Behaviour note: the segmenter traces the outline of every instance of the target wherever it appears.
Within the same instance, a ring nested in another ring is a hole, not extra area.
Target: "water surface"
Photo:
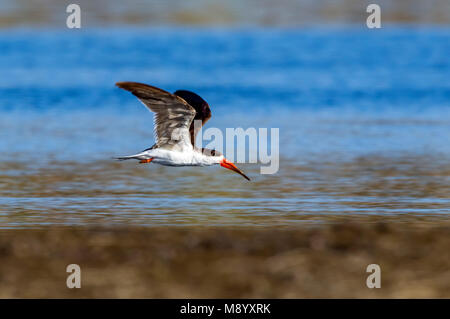
[[[426,223],[450,219],[450,29],[387,28],[376,32],[354,29],[330,29],[274,30],[267,29],[213,30],[151,28],[71,31],[31,30],[12,30],[0,32],[0,205],[0,228],[44,227],[55,225],[255,225],[260,226],[328,223],[341,220],[406,222],[419,219]],[[219,167],[197,168],[169,168],[156,165],[140,165],[135,162],[114,162],[113,156],[135,153],[153,144],[152,117],[133,96],[114,87],[115,82],[126,80],[141,81],[172,91],[183,88],[196,91],[210,103],[214,115],[206,127],[255,127],[280,128],[280,171],[273,175],[260,175],[259,164],[239,164],[253,180],[249,182]]]

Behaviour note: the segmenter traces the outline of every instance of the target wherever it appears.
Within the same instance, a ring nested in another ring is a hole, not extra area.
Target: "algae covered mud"
[[[64,228],[41,230],[3,230],[0,234],[0,297],[45,298],[450,298],[449,223],[433,226],[414,225],[404,226],[381,223],[366,225],[349,223],[341,225],[291,229],[261,228],[218,228],[172,227],[97,229]],[[81,269],[80,289],[66,287],[67,276],[66,267],[76,261]],[[378,264],[381,272],[381,288],[368,289],[367,279],[370,274],[366,270],[369,264]]]

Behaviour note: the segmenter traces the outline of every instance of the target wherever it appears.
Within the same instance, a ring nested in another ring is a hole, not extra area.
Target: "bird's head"
[[[225,158],[223,154],[221,152],[214,150],[203,148],[202,153],[210,159],[213,163],[218,164],[223,167],[231,170],[239,174],[245,178],[250,181],[250,178],[245,175],[239,168],[237,168],[235,164]]]

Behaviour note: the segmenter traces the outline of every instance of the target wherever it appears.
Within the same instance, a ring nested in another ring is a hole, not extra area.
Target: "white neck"
[[[223,160],[223,156],[212,156],[206,155],[200,152],[195,152],[194,150],[193,159],[193,163],[200,166],[208,166],[218,164]]]

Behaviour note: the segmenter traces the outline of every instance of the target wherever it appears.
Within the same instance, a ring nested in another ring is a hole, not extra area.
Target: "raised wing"
[[[189,132],[190,132],[192,146],[195,148],[196,137],[198,133],[201,128],[211,117],[211,112],[210,108],[208,104],[205,100],[195,93],[190,91],[184,90],[178,90],[173,94],[182,98],[195,109],[196,113],[195,117],[190,126]]]
[[[182,146],[182,148],[191,145],[191,139],[189,131],[192,122],[196,114],[196,110],[183,99],[164,90],[145,84],[133,82],[119,82],[115,84],[120,88],[129,91],[133,94],[148,108],[155,113],[154,120],[154,132],[157,146]]]

